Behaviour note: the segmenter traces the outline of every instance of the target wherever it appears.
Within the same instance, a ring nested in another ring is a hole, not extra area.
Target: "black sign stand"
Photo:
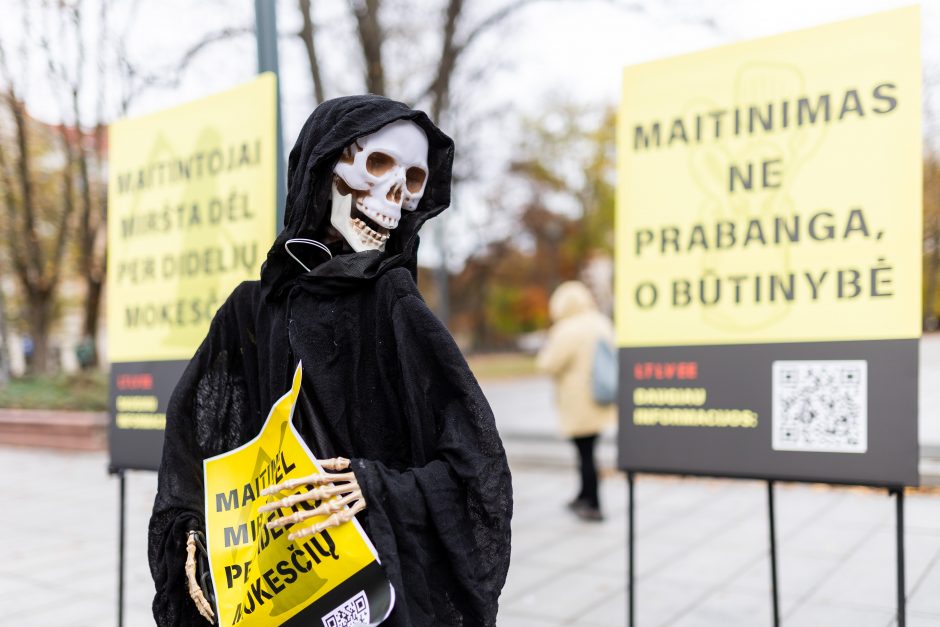
[[[635,565],[635,504],[634,495],[635,471],[627,470],[628,501],[627,524],[627,568],[628,572],[627,591],[627,626],[635,627],[636,623],[635,615],[636,607],[635,592],[636,588]],[[896,515],[897,587],[897,627],[906,627],[906,600],[904,550],[904,487],[888,487],[888,493],[895,496]],[[771,573],[773,616],[773,627],[779,627],[780,623],[775,518],[774,487],[775,480],[767,479],[767,485]]]
[[[635,545],[634,538],[635,534],[634,501],[634,483],[635,473],[631,471],[627,471],[628,489],[628,623],[629,627],[634,627],[635,623]]]
[[[773,623],[774,627],[779,627],[779,603],[778,580],[777,554],[776,539],[774,496],[774,480],[768,480],[767,485],[768,507],[769,531],[770,565],[771,570]]]
[[[124,601],[125,555],[126,503],[126,472],[124,468],[109,467],[109,474],[118,476],[119,501],[118,506],[118,565],[117,588],[117,627],[124,627]]]
[[[889,488],[889,495],[893,492],[895,496],[896,514],[896,550],[897,558],[896,562],[897,582],[897,623],[898,627],[905,627],[906,619],[906,600],[904,546],[904,507],[903,503],[904,495],[904,487],[897,487],[895,488]]]

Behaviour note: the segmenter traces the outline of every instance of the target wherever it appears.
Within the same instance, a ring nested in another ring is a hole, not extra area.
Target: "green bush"
[[[11,380],[6,387],[0,389],[0,408],[73,410],[94,411],[106,411],[108,406],[108,378],[106,374],[97,372],[72,375],[42,376],[30,376]]]

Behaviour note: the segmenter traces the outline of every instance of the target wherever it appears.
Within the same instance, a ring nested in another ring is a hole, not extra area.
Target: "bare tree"
[[[106,235],[107,199],[105,173],[107,165],[106,136],[109,121],[127,114],[134,101],[152,90],[178,87],[188,68],[203,52],[218,43],[254,32],[249,26],[232,27],[206,32],[175,60],[161,66],[136,63],[128,52],[140,0],[75,0],[69,3],[45,1],[36,7],[23,7],[22,44],[17,51],[17,66],[28,67],[27,56],[38,51],[44,58],[49,89],[59,108],[60,123],[51,128],[31,120],[26,112],[26,76],[18,80],[13,74],[4,49],[0,46],[0,79],[4,92],[0,99],[11,121],[13,142],[0,139],[0,183],[6,191],[0,201],[6,209],[9,257],[25,299],[30,330],[35,344],[35,371],[48,371],[48,337],[64,260],[71,251],[75,257],[75,278],[85,284],[81,325],[83,340],[90,347],[88,366],[99,363],[96,348],[107,265]],[[65,163],[56,175],[60,191],[54,198],[36,197],[37,179],[46,175],[35,167],[45,149],[54,149]],[[54,128],[59,138],[56,147],[39,146],[36,129]],[[90,42],[88,24],[97,11],[97,40]],[[120,6],[124,23],[112,23],[111,8]],[[39,15],[38,29],[30,21],[30,15]]]
[[[6,386],[11,376],[10,355],[8,344],[9,333],[7,321],[7,313],[5,296],[2,284],[0,284],[0,389]]]
[[[37,164],[44,153],[36,126],[28,116],[24,99],[18,90],[7,60],[6,50],[0,42],[0,76],[6,84],[2,98],[13,122],[13,142],[0,141],[0,181],[4,189],[3,202],[8,223],[6,229],[9,255],[28,310],[28,323],[34,346],[31,368],[37,372],[48,372],[52,366],[49,357],[49,336],[54,320],[54,309],[66,248],[68,226],[75,208],[73,183],[68,160],[70,149],[66,149],[67,161],[61,172],[52,174],[60,179],[59,195],[62,207],[53,207],[50,195],[38,193],[48,175]]]

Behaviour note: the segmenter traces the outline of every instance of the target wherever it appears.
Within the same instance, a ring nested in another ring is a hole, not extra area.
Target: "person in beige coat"
[[[597,470],[594,458],[595,444],[601,431],[616,419],[616,405],[600,405],[595,402],[592,388],[593,364],[599,340],[603,339],[613,344],[614,336],[611,321],[600,313],[588,288],[582,282],[570,281],[562,284],[553,292],[549,304],[549,312],[554,324],[549,331],[548,339],[537,358],[537,367],[551,375],[554,379],[562,434],[573,441],[578,453],[581,481],[581,489],[576,499],[567,505],[583,520],[601,520]]]

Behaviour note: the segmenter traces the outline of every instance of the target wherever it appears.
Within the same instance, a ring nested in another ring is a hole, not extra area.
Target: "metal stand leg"
[[[628,623],[629,627],[634,627],[635,623],[635,543],[634,486],[634,472],[627,472],[628,486]]]
[[[778,580],[777,554],[775,524],[774,489],[774,480],[768,480],[767,485],[769,528],[770,550],[770,559],[772,590],[773,623],[774,627],[779,627],[779,603]]]
[[[889,490],[895,493],[896,515],[896,539],[897,561],[897,623],[898,627],[905,627],[906,619],[906,598],[905,575],[904,546],[904,487],[896,488]]]
[[[118,627],[123,627],[124,621],[124,585],[125,563],[125,516],[126,504],[125,500],[126,490],[125,471],[122,469],[117,470],[119,481],[119,523],[118,546],[118,592],[117,623]]]

